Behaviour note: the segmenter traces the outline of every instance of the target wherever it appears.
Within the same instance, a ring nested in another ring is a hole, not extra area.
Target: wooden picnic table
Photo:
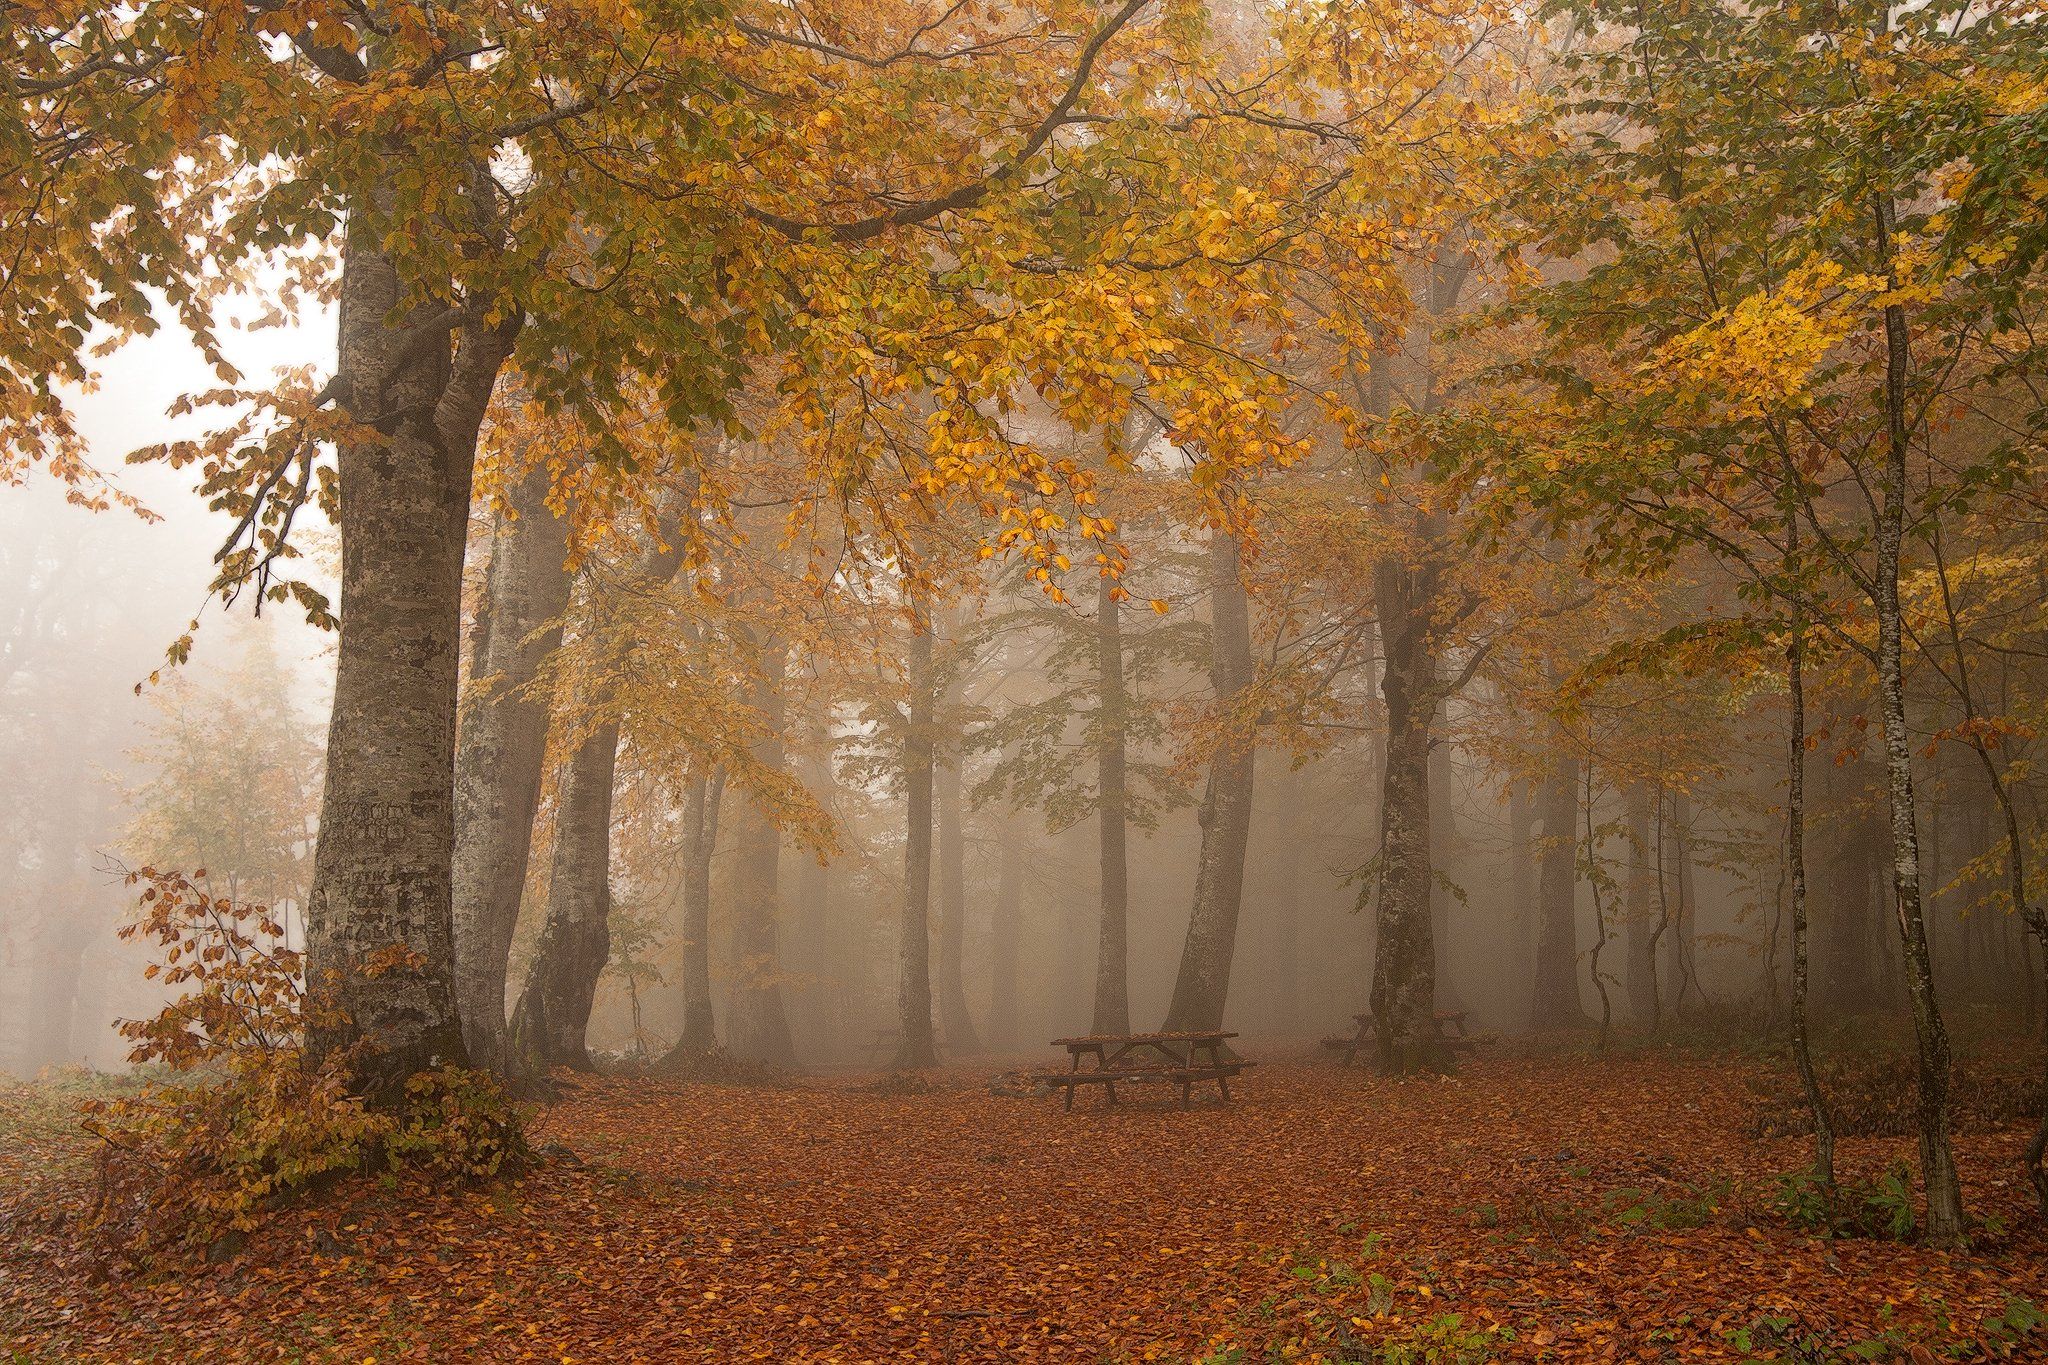
[[[1478,1045],[1468,1032],[1466,1011],[1449,1009],[1435,1011],[1432,1021],[1435,1041],[1439,1046],[1452,1051],[1475,1051]],[[1376,1031],[1376,1021],[1370,1012],[1353,1015],[1354,1031],[1349,1035],[1336,1035],[1322,1040],[1323,1048],[1341,1053],[1340,1065],[1348,1065],[1374,1042]]]
[[[1181,1107],[1188,1108],[1192,1084],[1214,1079],[1226,1103],[1230,1098],[1227,1080],[1252,1063],[1238,1057],[1224,1055],[1228,1040],[1239,1036],[1235,1031],[1212,1030],[1093,1035],[1054,1039],[1051,1046],[1066,1048],[1070,1058],[1069,1070],[1040,1072],[1040,1079],[1065,1091],[1064,1108],[1071,1112],[1075,1091],[1083,1085],[1101,1084],[1109,1105],[1117,1104],[1116,1082],[1142,1083],[1163,1081],[1179,1085]],[[1083,1068],[1083,1059],[1090,1059],[1093,1065]]]

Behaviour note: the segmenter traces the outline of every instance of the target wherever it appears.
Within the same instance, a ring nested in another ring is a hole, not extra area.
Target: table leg
[[[1217,1081],[1222,1099],[1227,1104],[1231,1099],[1221,1057],[1222,1044],[1217,1042],[1200,1045],[1207,1056],[1209,1065],[1217,1071]]]

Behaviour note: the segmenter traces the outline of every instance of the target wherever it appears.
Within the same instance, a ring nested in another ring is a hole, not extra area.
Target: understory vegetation
[[[210,894],[187,876],[145,868],[127,877],[138,888],[142,915],[121,934],[151,941],[157,954],[147,971],[177,993],[158,1015],[120,1026],[133,1045],[127,1060],[144,1070],[110,1097],[87,1096],[78,1103],[84,1129],[95,1139],[95,1191],[83,1223],[106,1247],[146,1266],[156,1253],[179,1244],[229,1253],[278,1206],[351,1176],[409,1174],[432,1180],[485,1181],[518,1169],[529,1157],[516,1114],[495,1078],[449,1065],[410,1076],[400,1104],[373,1107],[355,1089],[346,1053],[307,1063],[306,1030],[326,1024],[318,985],[308,993],[299,954],[283,945],[284,929],[268,911]]]

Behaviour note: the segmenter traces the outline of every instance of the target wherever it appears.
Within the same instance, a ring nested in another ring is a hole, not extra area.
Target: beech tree
[[[900,1068],[931,1067],[937,1060],[931,977],[930,907],[933,865],[936,679],[934,675],[932,626],[928,607],[919,606],[909,627],[900,749],[906,825],[903,890],[899,942],[899,1043],[894,1064]]]
[[[1937,415],[1999,385],[2006,357],[1973,341],[2012,307],[2010,278],[1943,258],[1936,169],[1968,154],[1995,113],[1935,71],[1954,59],[2002,72],[2018,36],[2002,22],[1968,23],[1959,8],[1789,7],[1756,16],[1718,7],[1652,14],[1594,6],[1583,12],[1592,35],[1574,67],[1577,90],[1624,125],[1591,133],[1564,153],[1614,209],[1540,215],[1547,245],[1565,257],[1596,241],[1614,254],[1540,293],[1533,309],[1569,357],[1564,407],[1575,415],[1574,454],[1545,439],[1523,490],[1553,505],[1584,508],[1619,536],[1600,542],[1615,563],[1635,552],[1705,544],[1808,640],[1823,633],[1870,670],[1879,725],[1890,833],[1891,893],[1914,1023],[1919,1074],[1918,1121],[1929,1236],[1939,1244],[1957,1241],[1966,1228],[1948,1135],[1949,1043],[1931,967],[1907,681],[1911,650],[1900,591],[1916,552],[1947,519],[2000,484],[2020,446],[1996,440],[1973,460],[1937,438]],[[1626,365],[1652,381],[1610,408]],[[1970,471],[1932,473],[1957,459]]]
[[[1210,628],[1209,673],[1215,699],[1206,784],[1198,809],[1201,835],[1193,902],[1174,990],[1162,1028],[1169,1031],[1221,1029],[1240,913],[1252,811],[1256,716],[1244,714],[1254,696],[1250,605],[1241,574],[1239,541],[1228,526],[1210,530],[1207,551]]]
[[[550,478],[546,463],[533,461],[492,518],[487,576],[473,629],[464,713],[458,727],[454,776],[455,826],[451,883],[458,1009],[470,1058],[479,1065],[502,1066],[509,956],[526,882],[534,821],[540,802],[550,703],[539,687],[543,666],[560,642],[571,584],[568,524],[548,502]]]
[[[1071,223],[1010,215],[1046,188],[1032,177],[1062,126],[1084,115],[1126,30],[1180,63],[1206,64],[1198,34],[1135,22],[1148,0],[1129,0],[1070,29],[1065,16],[956,14],[936,27],[908,14],[853,47],[786,28],[786,20],[641,7],[619,21],[584,10],[403,5],[372,18],[342,4],[223,10],[147,4],[117,16],[58,8],[27,15],[10,40],[32,56],[10,80],[8,207],[23,235],[23,328],[7,346],[17,383],[6,416],[61,448],[67,429],[52,392],[34,329],[50,318],[64,348],[87,316],[120,332],[153,327],[145,289],[160,288],[228,386],[212,397],[240,407],[210,438],[165,448],[237,522],[221,556],[221,590],[296,599],[324,618],[330,605],[286,571],[295,519],[317,500],[342,530],[341,643],[309,924],[309,971],[340,1007],[311,1041],[314,1058],[369,1039],[363,1089],[390,1102],[414,1070],[463,1057],[452,972],[452,777],[462,554],[478,433],[500,375],[518,352],[536,402],[588,418],[599,464],[622,456],[611,420],[650,398],[671,422],[724,418],[745,356],[778,355],[815,464],[857,499],[877,448],[827,418],[840,388],[883,373],[891,386],[928,385],[938,411],[914,476],[976,486],[1017,546],[1043,554],[1064,523],[1042,501],[1075,486],[1068,469],[1003,436],[983,402],[1035,370],[1069,407],[1117,416],[1116,385],[1078,374],[1073,356],[1172,353],[1134,338],[1157,329],[1212,335],[1256,284],[1239,267],[1239,241],[1271,230],[1268,210],[1239,223],[1170,167],[1162,220],[1210,214],[1209,245],[1181,273],[1215,288],[1202,316],[1158,311],[1155,249],[1077,273]],[[266,393],[241,387],[214,339],[208,305],[261,269],[282,269],[281,304],[324,291],[339,304],[338,366],[325,383],[299,376]],[[1261,457],[1256,425],[1209,423],[1202,411],[1262,384],[1228,345],[1154,366],[1153,384],[1220,461]],[[1245,118],[1234,98],[1207,114],[1254,138],[1310,138],[1313,132]],[[952,116],[890,123],[868,117],[908,96]],[[1143,104],[1163,66],[1135,63],[1120,97]],[[922,230],[951,233],[951,265],[935,272]],[[955,338],[979,325],[971,357],[955,342],[921,349],[919,336]],[[843,154],[851,127],[870,132],[858,167]],[[1091,154],[1112,161],[1135,150],[1110,138]],[[998,302],[1011,289],[1033,306],[1006,313]],[[893,316],[872,333],[869,299]]]

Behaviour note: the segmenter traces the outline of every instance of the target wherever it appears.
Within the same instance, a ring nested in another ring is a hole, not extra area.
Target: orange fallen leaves
[[[1456,1314],[1472,1329],[1512,1328],[1503,1360],[1730,1359],[1729,1334],[1773,1313],[1853,1339],[1945,1316],[1964,1330],[2016,1294],[2048,1304],[2048,1245],[2009,1174],[2018,1131],[1967,1137],[1960,1143],[1974,1206],[2003,1209],[2018,1228],[1966,1255],[1870,1241],[1820,1242],[1735,1207],[1693,1229],[1634,1225],[1612,1215],[1613,1192],[1688,1188],[1724,1176],[1753,1182],[1798,1163],[1797,1140],[1745,1138],[1743,1081],[1729,1066],[1622,1061],[1482,1061],[1454,1081],[1394,1081],[1283,1061],[1262,1067],[1239,1104],[1181,1110],[1143,1104],[1062,1114],[1056,1103],[989,1096],[977,1068],[955,1068],[935,1094],[880,1097],[845,1077],[761,1088],[590,1080],[536,1121],[533,1141],[574,1151],[508,1187],[450,1194],[371,1188],[285,1211],[235,1258],[167,1282],[92,1283],[89,1256],[46,1213],[67,1191],[53,1174],[0,1195],[0,1345],[68,1360],[108,1360],[156,1352],[175,1359],[403,1361],[1188,1361],[1232,1343],[1253,1359],[1327,1329],[1378,1342]],[[1845,1165],[1879,1168],[1901,1144],[1874,1139],[1846,1143]],[[1288,1347],[1283,1359],[1332,1359]]]

